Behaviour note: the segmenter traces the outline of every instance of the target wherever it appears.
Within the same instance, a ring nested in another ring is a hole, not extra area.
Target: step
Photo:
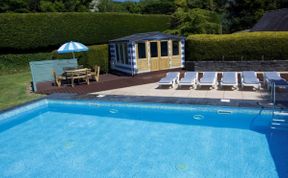
[[[277,127],[273,127],[272,125],[271,129],[274,130],[287,131],[288,133],[288,128]]]
[[[287,127],[288,129],[288,123],[283,123],[279,122],[281,123],[277,122],[272,122],[272,124],[270,125],[275,126]]]
[[[286,119],[280,118],[282,119],[278,118],[274,118],[273,117],[272,122],[285,122],[283,123],[288,122],[288,119]]]
[[[288,118],[288,112],[282,112],[276,111],[275,110],[274,115],[287,116]]]

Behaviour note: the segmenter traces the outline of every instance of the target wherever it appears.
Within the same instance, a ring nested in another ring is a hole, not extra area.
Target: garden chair
[[[99,82],[100,74],[100,66],[96,65],[95,64],[94,69],[95,70],[91,71],[90,75],[95,81]]]
[[[52,76],[53,74],[55,84],[59,87],[60,87],[63,80],[67,80],[65,79],[67,78],[61,75],[58,76],[56,73],[56,72],[53,68],[52,72]]]

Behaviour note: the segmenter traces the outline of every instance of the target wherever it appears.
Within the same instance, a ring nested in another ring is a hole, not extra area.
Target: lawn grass
[[[1,110],[30,101],[40,97],[41,95],[30,93],[28,89],[27,89],[30,84],[31,80],[31,76],[30,72],[26,72],[22,73],[13,74],[1,75],[0,78],[0,110]]]

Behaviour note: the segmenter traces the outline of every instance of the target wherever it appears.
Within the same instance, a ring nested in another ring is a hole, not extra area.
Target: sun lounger
[[[184,76],[179,82],[179,87],[186,86],[194,86],[195,89],[196,86],[196,82],[198,78],[198,73],[196,72],[185,72]]]
[[[260,89],[261,85],[259,79],[257,77],[256,73],[253,71],[243,71],[241,75],[241,86],[244,87],[252,87],[256,89]]]
[[[223,72],[222,74],[222,78],[220,82],[220,87],[227,86],[237,88],[238,86],[238,81],[237,72]]]
[[[197,83],[198,88],[202,87],[203,86],[210,86],[214,88],[216,88],[217,84],[217,73],[215,72],[203,72],[203,76]]]
[[[179,82],[180,72],[168,72],[165,77],[161,79],[158,83],[159,86],[172,86],[172,88]]]
[[[283,85],[287,84],[286,85],[288,84],[285,79],[282,78],[278,72],[264,72],[264,81],[266,86],[268,90],[272,87],[273,82],[275,83],[277,80],[277,83],[282,83]]]

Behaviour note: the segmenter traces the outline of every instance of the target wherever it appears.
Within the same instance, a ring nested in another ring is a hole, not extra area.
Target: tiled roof
[[[250,31],[288,31],[288,8],[283,8],[285,9],[282,9],[266,12],[263,16],[258,22]]]

